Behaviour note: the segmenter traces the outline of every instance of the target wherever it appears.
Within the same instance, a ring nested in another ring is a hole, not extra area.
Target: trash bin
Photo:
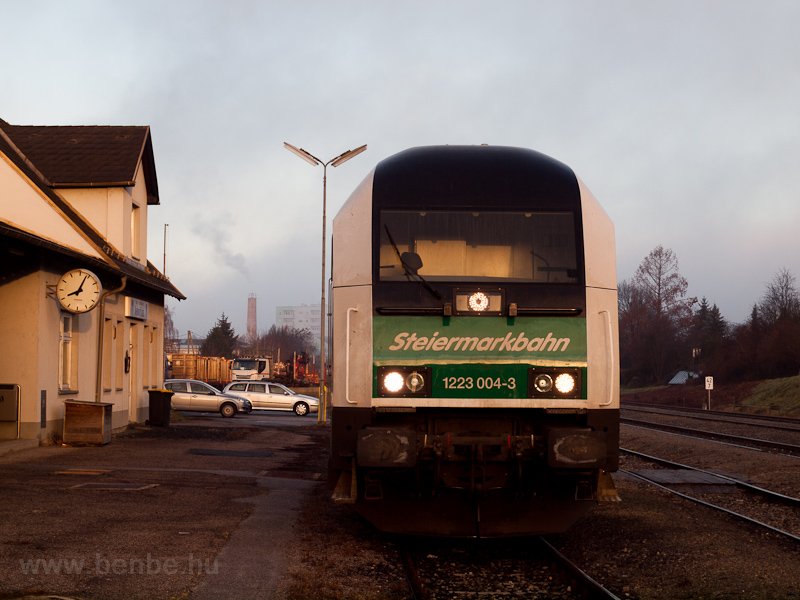
[[[160,389],[149,390],[149,415],[148,424],[152,426],[161,426],[165,427],[170,425],[170,416],[172,391]]]

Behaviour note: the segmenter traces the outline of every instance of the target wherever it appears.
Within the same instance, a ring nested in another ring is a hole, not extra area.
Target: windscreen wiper
[[[414,253],[405,253],[401,254],[389,230],[388,225],[384,225],[388,238],[399,260],[408,281],[416,280],[439,301],[443,301],[441,294],[432,287],[423,276],[419,274],[418,270],[422,267],[422,262],[418,254]]]

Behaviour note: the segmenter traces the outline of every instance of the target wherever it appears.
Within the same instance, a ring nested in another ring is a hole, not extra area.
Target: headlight
[[[583,397],[581,369],[572,367],[556,368],[545,368],[533,367],[528,370],[528,397],[532,398],[553,399],[575,399]]]
[[[491,289],[485,288],[483,289],[458,289],[454,290],[454,302],[455,314],[460,315],[485,316],[496,316],[502,314],[504,303],[504,294],[502,289]]]
[[[481,292],[475,292],[468,297],[468,305],[471,310],[477,312],[482,312],[486,310],[489,306],[489,299],[485,293]]]
[[[399,392],[403,389],[405,382],[403,375],[397,371],[390,371],[384,375],[382,384],[384,389],[385,390],[390,393],[395,394]]]
[[[430,396],[430,368],[419,366],[403,366],[401,367],[378,367],[377,374],[377,392],[379,397],[421,397]]]
[[[407,389],[413,393],[417,392],[423,388],[425,384],[425,379],[418,371],[414,371],[406,377],[405,382]]]
[[[567,395],[571,393],[575,390],[576,383],[575,379],[571,374],[567,373],[561,373],[556,377],[555,381],[555,385],[556,389],[560,394]]]
[[[553,385],[553,381],[552,377],[548,374],[538,374],[534,379],[534,387],[538,393],[547,393],[552,389]]]

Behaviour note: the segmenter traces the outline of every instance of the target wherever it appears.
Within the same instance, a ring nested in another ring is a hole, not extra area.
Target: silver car
[[[174,392],[171,401],[171,407],[176,410],[210,412],[219,412],[224,417],[232,417],[239,413],[248,413],[252,411],[252,405],[249,400],[240,396],[225,393],[202,381],[187,379],[167,379],[164,384],[165,388]]]
[[[316,397],[299,394],[281,384],[261,381],[235,381],[226,385],[222,391],[229,393],[234,393],[251,401],[254,409],[291,411],[300,416],[310,413],[317,413],[319,409],[319,403]]]

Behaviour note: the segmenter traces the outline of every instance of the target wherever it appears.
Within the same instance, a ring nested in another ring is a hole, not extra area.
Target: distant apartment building
[[[320,335],[320,304],[314,304],[308,305],[305,304],[297,306],[280,306],[276,307],[276,327],[288,327],[300,330],[305,329],[310,330],[317,345]]]

